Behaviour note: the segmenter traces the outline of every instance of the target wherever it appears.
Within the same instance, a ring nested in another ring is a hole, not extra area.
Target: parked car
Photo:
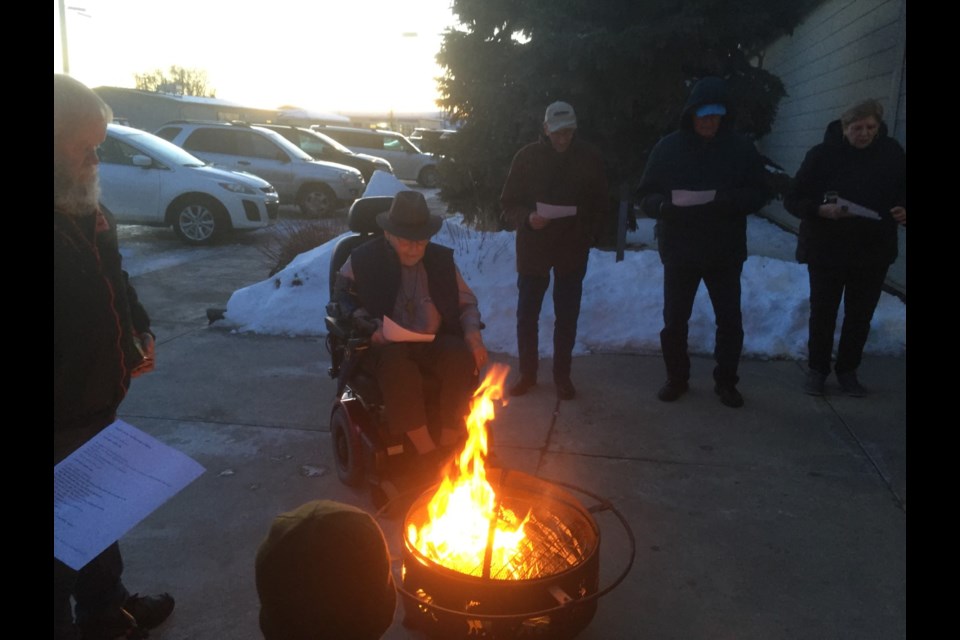
[[[289,125],[259,124],[255,126],[266,128],[275,131],[315,159],[342,164],[356,168],[361,172],[365,181],[369,182],[374,171],[378,170],[393,174],[393,168],[387,160],[363,153],[356,153],[337,141],[322,133],[314,130]]]
[[[457,132],[456,130],[446,129],[437,129],[415,128],[409,139],[423,151],[441,156],[445,155],[447,145]]]
[[[170,141],[202,159],[222,167],[254,173],[272,184],[277,190],[282,204],[297,204],[305,216],[316,217],[323,216],[351,203],[362,194],[366,184],[358,169],[340,164],[315,160],[291,142],[274,131],[243,123],[175,121],[164,125],[156,131],[157,135]]]
[[[424,153],[407,138],[397,132],[371,129],[354,128],[326,125],[315,129],[338,141],[354,151],[376,156],[389,161],[397,177],[402,180],[416,181],[423,187],[439,187],[439,176],[437,170],[438,158],[432,154]]]
[[[273,186],[255,175],[235,172],[212,167],[170,142],[144,131],[117,124],[108,124],[106,139],[98,149],[101,190],[101,206],[113,214],[118,222],[172,227],[178,236],[188,244],[206,244],[231,230],[247,230],[265,227],[277,220],[279,212],[279,197]]]

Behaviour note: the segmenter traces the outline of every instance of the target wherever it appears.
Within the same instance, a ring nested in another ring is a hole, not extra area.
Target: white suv
[[[323,126],[316,129],[344,145],[355,152],[368,154],[387,160],[393,168],[395,176],[402,180],[417,181],[421,186],[431,188],[439,186],[439,175],[437,171],[438,158],[432,154],[424,153],[407,138],[398,133],[390,131],[332,126]]]
[[[181,239],[190,244],[205,244],[233,229],[244,230],[266,227],[277,219],[279,211],[279,199],[274,187],[257,176],[214,168],[169,142],[144,131],[115,124],[108,124],[106,140],[98,148],[101,194],[101,206],[113,214],[118,222],[159,226],[171,226]]]
[[[315,160],[301,149],[272,130],[240,123],[177,121],[165,124],[154,133],[208,162],[231,169],[253,173],[268,181],[277,189],[282,204],[297,204],[305,216],[318,217],[326,215],[353,202],[366,188],[361,174],[357,169],[340,164]]]

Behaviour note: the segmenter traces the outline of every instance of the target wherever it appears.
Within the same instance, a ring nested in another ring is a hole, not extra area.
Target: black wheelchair
[[[388,416],[377,381],[363,366],[363,360],[370,347],[371,327],[360,326],[349,309],[343,308],[335,298],[335,285],[338,273],[352,251],[361,245],[383,235],[375,216],[390,209],[393,198],[388,196],[372,196],[355,201],[348,212],[348,228],[353,233],[338,240],[330,261],[329,280],[330,302],[326,307],[327,348],[332,362],[327,374],[339,381],[330,414],[330,430],[335,465],[339,480],[348,486],[359,487],[368,484],[373,492],[375,502],[385,502],[413,487],[426,486],[436,481],[441,466],[454,452],[451,448],[437,450],[436,455],[426,457],[417,455],[404,439],[391,435],[388,425]]]

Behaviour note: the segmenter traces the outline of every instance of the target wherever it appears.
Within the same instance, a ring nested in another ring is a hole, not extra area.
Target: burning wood
[[[467,421],[468,437],[463,449],[456,458],[456,468],[444,478],[427,507],[427,520],[419,528],[416,523],[409,523],[407,534],[409,543],[423,555],[435,563],[464,574],[505,579],[521,579],[530,573],[530,568],[522,566],[526,535],[524,528],[530,517],[530,511],[522,518],[502,504],[486,476],[485,460],[488,453],[488,438],[487,425],[494,417],[494,402],[502,399],[504,384],[509,368],[504,365],[493,365],[475,393]]]

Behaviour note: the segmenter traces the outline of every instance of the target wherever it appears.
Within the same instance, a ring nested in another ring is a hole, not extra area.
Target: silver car
[[[322,217],[350,204],[363,193],[366,184],[357,169],[340,164],[316,160],[274,131],[241,123],[176,121],[165,124],[155,134],[168,140],[200,158],[218,166],[234,170],[250,172],[270,182],[277,190],[282,204],[297,204],[305,216]]]
[[[387,160],[393,168],[395,176],[402,180],[415,181],[422,186],[430,188],[439,186],[439,175],[437,169],[438,158],[432,154],[424,153],[403,135],[391,131],[333,126],[323,126],[316,129],[356,152],[368,154]]]

